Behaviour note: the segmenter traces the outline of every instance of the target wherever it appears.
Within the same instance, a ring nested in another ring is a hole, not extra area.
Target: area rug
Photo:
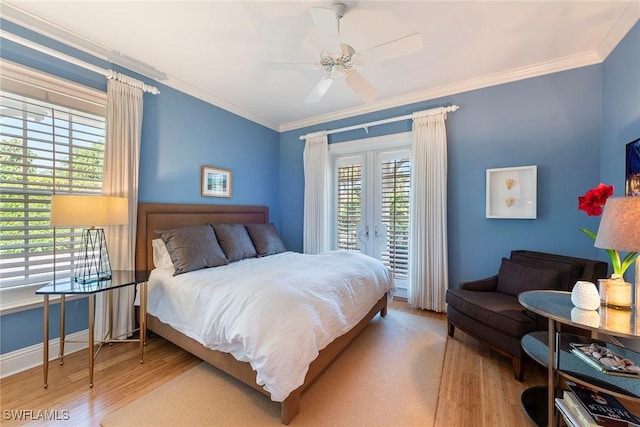
[[[385,318],[377,316],[302,395],[300,413],[291,421],[291,426],[432,426],[434,421],[446,342],[446,322],[390,310]],[[280,426],[280,405],[204,362],[139,399],[105,417],[100,424],[104,427],[145,426]]]

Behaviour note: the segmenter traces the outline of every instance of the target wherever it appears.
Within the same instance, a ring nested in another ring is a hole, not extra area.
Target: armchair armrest
[[[497,287],[498,279],[498,275],[496,275],[491,277],[475,281],[465,282],[460,282],[460,289],[475,291],[488,292],[495,292]]]

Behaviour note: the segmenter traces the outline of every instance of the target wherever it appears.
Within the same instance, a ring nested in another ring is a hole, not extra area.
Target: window
[[[0,90],[0,291],[44,284],[52,280],[71,276],[75,252],[80,242],[81,228],[53,229],[49,224],[50,200],[53,193],[100,194],[102,190],[102,179],[105,136],[106,94],[3,61]]]

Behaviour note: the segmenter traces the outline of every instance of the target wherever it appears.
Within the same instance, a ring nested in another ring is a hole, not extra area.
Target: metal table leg
[[[44,297],[43,314],[43,368],[44,380],[43,387],[46,389],[48,385],[48,379],[49,339],[49,295],[45,293]]]

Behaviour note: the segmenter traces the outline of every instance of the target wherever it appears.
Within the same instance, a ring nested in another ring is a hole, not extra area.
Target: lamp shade
[[[52,195],[51,206],[50,224],[53,226],[82,226],[86,227],[110,225],[117,225],[128,224],[128,199],[123,197],[118,197],[99,195]]]
[[[600,248],[634,252],[640,251],[640,197],[617,197],[608,199],[604,207],[604,211],[597,234],[597,236],[594,246]]]

